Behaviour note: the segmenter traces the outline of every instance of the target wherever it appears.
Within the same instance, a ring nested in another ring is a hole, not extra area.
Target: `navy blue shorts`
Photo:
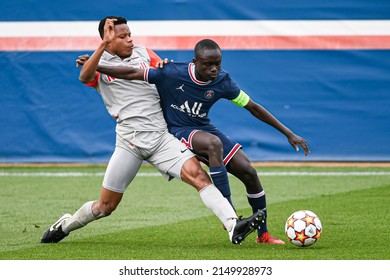
[[[210,133],[219,137],[223,145],[224,155],[223,153],[224,158],[223,161],[225,166],[242,146],[231,139],[219,130],[214,125],[207,125],[209,126],[195,127],[190,127],[178,128],[172,129],[171,133],[183,143],[190,149],[193,150],[192,145],[192,138],[195,133],[199,131],[202,131]],[[198,156],[202,162],[208,163],[208,159],[203,157]]]

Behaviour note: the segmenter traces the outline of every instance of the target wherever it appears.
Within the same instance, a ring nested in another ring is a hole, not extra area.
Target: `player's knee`
[[[223,145],[220,139],[220,138],[215,136],[210,139],[208,147],[208,153],[211,154],[220,153],[218,154],[223,154]]]

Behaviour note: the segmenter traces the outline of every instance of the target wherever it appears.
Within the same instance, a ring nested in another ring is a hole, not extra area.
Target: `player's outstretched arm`
[[[137,68],[122,66],[108,66],[98,65],[97,70],[99,72],[110,76],[113,77],[121,79],[134,80],[144,80],[144,77],[145,69],[141,69]]]
[[[289,143],[293,146],[296,151],[299,151],[299,145],[303,148],[305,156],[307,156],[310,152],[306,140],[299,136],[295,134],[262,106],[258,104],[251,100],[250,99],[248,103],[245,107],[250,113],[258,119],[270,125],[278,130],[282,133],[287,137]]]

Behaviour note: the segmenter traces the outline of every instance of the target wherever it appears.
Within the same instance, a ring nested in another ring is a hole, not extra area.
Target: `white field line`
[[[390,176],[390,172],[333,172],[305,172],[294,171],[290,172],[258,172],[257,174],[260,176]],[[0,177],[103,177],[105,173],[101,172],[0,172]],[[144,172],[139,172],[136,176],[143,177],[152,177],[161,176],[161,174],[157,172],[152,172],[148,173]]]

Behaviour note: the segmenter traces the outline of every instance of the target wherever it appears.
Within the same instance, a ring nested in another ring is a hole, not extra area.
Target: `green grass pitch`
[[[85,202],[98,198],[105,166],[37,167],[0,167],[0,259],[5,260],[213,260],[388,260],[390,256],[390,167],[257,167],[259,175],[267,195],[268,223],[270,233],[286,241],[285,246],[255,244],[255,234],[250,235],[241,245],[234,245],[229,242],[227,233],[219,221],[202,203],[195,189],[177,180],[166,182],[153,167],[145,165],[140,169],[140,174],[128,188],[119,207],[111,216],[92,223],[81,229],[73,232],[59,244],[40,244],[40,239],[44,231],[64,212],[72,213]],[[289,243],[284,233],[284,224],[290,214],[299,209],[309,209],[319,216],[323,225],[323,234],[317,243],[307,248],[299,248]],[[247,216],[252,213],[247,202],[243,185],[235,178],[230,176],[233,199],[239,215]]]

